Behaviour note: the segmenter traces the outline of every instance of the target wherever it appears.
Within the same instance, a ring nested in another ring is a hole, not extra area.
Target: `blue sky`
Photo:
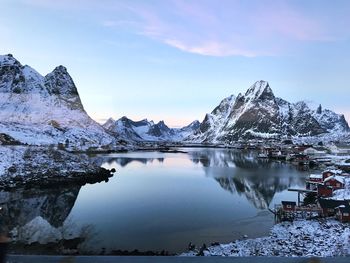
[[[337,0],[331,1],[314,0],[304,1],[292,0],[259,1],[213,0],[113,0],[1,0],[0,31],[0,54],[11,53],[24,64],[30,65],[44,75],[48,73],[61,64],[67,67],[77,86],[85,108],[94,119],[102,121],[110,117],[118,118],[125,115],[136,120],[146,118],[158,121],[163,119],[171,126],[185,125],[195,119],[202,120],[206,112],[210,112],[223,98],[247,90],[256,80],[267,80],[276,95],[293,102],[303,99],[320,103],[325,107],[345,114],[350,121],[350,73],[350,2]]]

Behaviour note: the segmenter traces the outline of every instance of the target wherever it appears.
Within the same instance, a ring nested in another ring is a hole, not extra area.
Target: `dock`
[[[304,189],[290,188],[289,187],[288,191],[297,192],[298,192],[298,205],[299,207],[301,203],[300,200],[300,195],[306,194],[309,193],[313,193],[317,194],[317,190]]]
[[[293,221],[296,219],[310,219],[318,217],[322,214],[322,210],[320,207],[316,206],[296,206],[291,210],[284,210],[282,206],[282,205],[277,204],[279,205],[275,205],[274,211],[269,210],[274,213],[275,217],[275,222],[278,223],[284,221]]]

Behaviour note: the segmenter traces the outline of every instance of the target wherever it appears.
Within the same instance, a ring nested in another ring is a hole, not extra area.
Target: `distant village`
[[[275,147],[262,147],[257,158],[268,158],[274,160],[282,160],[290,162],[297,166],[305,166],[313,168],[314,173],[311,173],[306,180],[304,189],[287,189],[290,191],[296,192],[298,196],[298,201],[285,200],[280,204],[275,205],[270,211],[274,213],[277,222],[286,221],[292,221],[298,219],[325,218],[334,217],[341,222],[350,222],[350,146],[347,144],[333,144],[325,146],[321,145],[286,145]]]

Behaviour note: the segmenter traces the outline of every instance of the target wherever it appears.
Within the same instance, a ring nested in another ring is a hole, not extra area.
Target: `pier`
[[[275,223],[279,223],[283,221],[293,221],[296,219],[310,219],[318,217],[322,214],[322,209],[319,207],[315,205],[311,206],[295,206],[288,210],[283,208],[283,205],[278,204],[276,205],[275,206],[274,211],[270,210],[270,211],[274,213],[275,217]]]
[[[288,191],[297,192],[298,194],[298,203],[297,203],[299,207],[301,205],[300,196],[301,195],[303,195],[307,193],[313,193],[317,194],[317,191],[316,190],[304,189],[289,188]]]

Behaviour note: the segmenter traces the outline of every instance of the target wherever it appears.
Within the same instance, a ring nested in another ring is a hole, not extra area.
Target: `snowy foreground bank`
[[[32,187],[58,183],[91,183],[104,180],[112,176],[111,172],[92,163],[86,155],[69,153],[65,151],[47,147],[7,146],[0,146],[0,189],[16,188],[21,186]]]
[[[240,240],[227,244],[222,244],[210,246],[202,252],[206,256],[231,256],[236,257],[259,256],[307,257],[316,256],[322,257],[345,256],[350,255],[350,229],[348,224],[343,224],[333,220],[311,220],[301,220],[303,221],[285,222],[276,225],[272,228],[269,236],[261,238]],[[199,250],[183,253],[179,256],[193,256],[197,255]]]

